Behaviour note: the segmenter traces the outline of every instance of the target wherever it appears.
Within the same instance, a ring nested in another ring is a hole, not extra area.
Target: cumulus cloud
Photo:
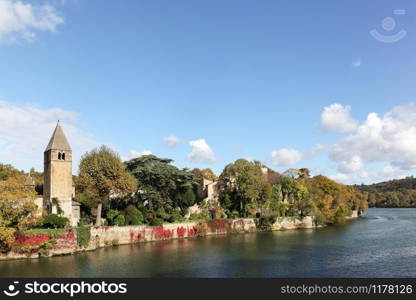
[[[127,157],[123,157],[122,159],[123,161],[127,161],[132,159],[137,158],[148,155],[152,155],[153,154],[152,151],[148,150],[141,151],[130,150]]]
[[[333,104],[325,108],[321,116],[320,124],[323,129],[330,132],[341,133],[346,133],[353,132],[357,129],[358,125],[358,121],[352,118],[351,113],[351,106],[344,106],[340,104]]]
[[[198,140],[190,141],[189,144],[191,146],[192,150],[188,157],[189,160],[194,163],[215,163],[216,161],[216,157],[214,152],[210,147],[205,139],[200,139]]]
[[[273,151],[271,154],[271,162],[273,165],[280,166],[291,166],[296,164],[302,160],[302,153],[297,150],[293,149],[287,149],[283,148],[283,149]]]
[[[354,173],[359,171],[363,169],[364,168],[364,164],[360,157],[361,156],[355,155],[349,159],[345,161],[341,161],[339,164],[338,169],[341,173]]]
[[[354,133],[341,139],[340,142],[333,146],[330,151],[330,158],[336,162],[351,161],[356,155],[366,162],[388,162],[395,166],[405,170],[409,170],[416,169],[416,105],[412,103],[407,105],[398,106],[393,109],[382,116],[375,113],[370,113],[365,121],[359,125]]]
[[[328,177],[331,177],[329,178],[337,182],[345,184],[349,184],[351,181],[351,179],[349,175],[342,173],[337,173]]]
[[[180,144],[181,142],[181,141],[176,135],[172,134],[163,139],[164,143],[170,148],[174,148]]]
[[[58,25],[64,23],[63,17],[58,14],[53,6],[49,4],[44,4],[38,5],[18,0],[0,0],[0,42],[9,43],[14,43],[22,41],[29,42],[35,40],[37,32],[42,31],[51,32],[55,32]]]
[[[40,170],[43,169],[43,153],[49,141],[58,120],[60,120],[65,133],[73,149],[74,159],[74,168],[76,168],[81,155],[85,152],[99,145],[96,139],[90,134],[85,133],[85,129],[79,128],[78,123],[79,115],[75,112],[66,110],[59,108],[41,108],[26,104],[20,104],[4,101],[0,101],[0,158],[2,163],[9,163],[21,168],[27,169],[31,167],[35,167]]]

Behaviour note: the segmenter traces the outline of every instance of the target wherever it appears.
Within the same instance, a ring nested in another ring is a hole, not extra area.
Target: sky
[[[43,167],[43,152],[59,118],[74,151],[74,174],[80,158],[87,151],[104,144],[117,151],[124,160],[151,153],[160,156],[174,159],[174,164],[182,168],[212,168],[218,175],[225,166],[239,158],[262,161],[267,166],[280,172],[290,168],[309,167],[313,174],[323,174],[339,182],[350,184],[371,183],[414,175],[416,167],[416,1],[382,1],[218,0],[157,0],[147,1],[135,0],[113,1],[91,0],[0,0],[0,162],[11,164],[26,171],[33,167],[41,171]]]

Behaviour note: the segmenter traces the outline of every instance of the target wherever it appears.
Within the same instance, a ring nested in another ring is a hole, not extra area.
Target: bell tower
[[[58,121],[57,125],[44,153],[44,205],[47,209],[47,213],[57,213],[58,209],[55,201],[52,201],[56,198],[59,202],[59,206],[63,211],[63,216],[72,221],[73,217],[72,208],[73,188],[72,171],[72,150],[63,131],[59,121]]]

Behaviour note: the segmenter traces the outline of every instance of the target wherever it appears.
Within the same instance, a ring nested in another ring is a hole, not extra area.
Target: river
[[[368,213],[362,218],[348,222],[345,226],[334,226],[316,230],[305,230],[246,234],[140,244],[107,248],[71,256],[44,258],[37,260],[9,261],[0,262],[0,277],[120,277],[206,278],[254,277],[258,278],[277,277],[416,277],[416,209],[370,209]]]

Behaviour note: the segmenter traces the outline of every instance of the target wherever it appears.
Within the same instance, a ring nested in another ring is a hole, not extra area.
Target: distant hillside
[[[407,177],[407,178],[398,180],[394,180],[370,185],[355,185],[356,188],[369,193],[369,207],[390,207],[394,208],[401,207],[416,207],[416,178],[412,177]]]

